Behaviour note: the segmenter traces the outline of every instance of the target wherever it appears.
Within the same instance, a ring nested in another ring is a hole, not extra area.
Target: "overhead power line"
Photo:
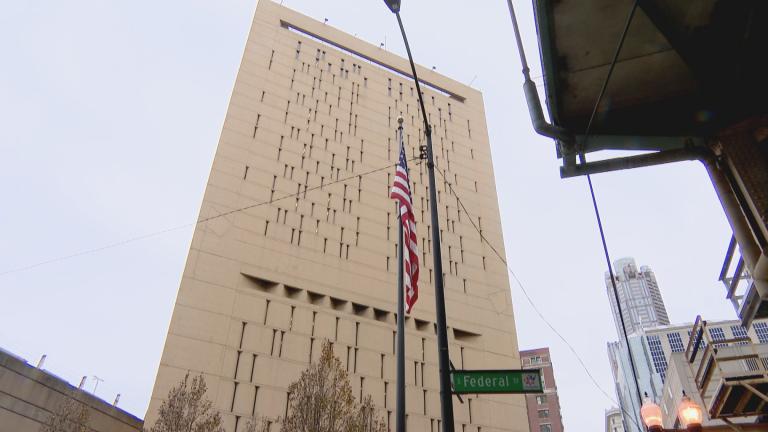
[[[581,357],[573,346],[554,326],[544,315],[533,300],[522,282],[508,264],[507,260],[489,240],[485,236],[474,221],[474,217],[467,209],[463,202],[454,189],[452,184],[448,180],[442,168],[436,167],[437,171],[443,178],[451,193],[456,199],[461,209],[467,216],[471,224],[480,236],[482,242],[486,244],[505,267],[520,288],[527,301],[538,316],[550,329],[568,348],[577,360],[582,368],[593,384],[607,399],[618,406],[627,414],[629,414],[621,405],[602,388]],[[637,425],[639,429],[641,425]],[[630,416],[634,420],[634,417]]]
[[[354,175],[346,177],[321,185],[308,188],[299,192],[286,195],[266,201],[259,202],[243,207],[227,211],[217,215],[200,219],[196,222],[181,225],[133,237],[105,245],[76,252],[16,268],[7,270],[0,272],[0,277],[20,272],[86,255],[92,254],[150,238],[155,237],[171,232],[194,226],[219,218],[254,208],[274,203],[289,198],[295,198],[308,192],[369,175],[394,167],[395,163]],[[408,161],[414,160],[419,158],[413,158]]]
[[[632,406],[639,419],[640,413],[640,406],[643,402],[637,370],[628,337],[625,318],[622,309],[619,295],[603,225],[594,187],[590,174],[586,174],[587,180],[603,250],[611,282],[612,292],[616,305],[626,349],[627,355],[634,380],[634,385],[639,406],[635,405],[634,398],[630,398]],[[586,145],[590,137],[591,129],[615,68],[640,0],[634,0],[626,19],[625,24],[617,42],[613,57],[607,72],[586,127],[581,147],[578,152],[581,164],[586,165],[586,158],[585,153]],[[629,417],[635,419],[634,415]]]

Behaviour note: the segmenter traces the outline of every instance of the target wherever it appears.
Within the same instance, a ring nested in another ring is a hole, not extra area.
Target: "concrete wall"
[[[88,426],[92,432],[130,432],[141,431],[143,424],[142,420],[88,393],[78,389],[60,378],[30,365],[23,360],[0,349],[0,432],[38,432],[42,424],[47,422],[51,413],[68,399],[73,399],[87,407],[89,414]]]

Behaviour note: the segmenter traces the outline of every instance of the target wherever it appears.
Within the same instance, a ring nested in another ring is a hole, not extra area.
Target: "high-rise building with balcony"
[[[162,400],[187,371],[205,374],[209,397],[222,414],[227,432],[239,432],[255,414],[273,420],[286,415],[289,404],[287,388],[320,353],[322,341],[328,340],[347,371],[356,397],[370,395],[392,431],[395,421],[395,312],[397,264],[397,216],[389,192],[398,158],[397,117],[402,116],[412,184],[421,266],[419,299],[406,321],[407,427],[412,430],[437,432],[441,428],[433,282],[444,277],[451,360],[458,369],[514,369],[520,366],[507,269],[482,240],[474,225],[503,253],[502,231],[481,93],[427,68],[418,67],[429,121],[433,130],[444,275],[433,273],[426,166],[417,160],[425,134],[408,60],[267,0],[258,3],[222,130],[168,332],[146,420],[152,426]],[[466,432],[518,430],[528,422],[523,395],[468,396],[461,404],[454,398],[456,430]],[[450,189],[454,189],[471,214],[465,212]],[[382,17],[390,16],[382,4]]]

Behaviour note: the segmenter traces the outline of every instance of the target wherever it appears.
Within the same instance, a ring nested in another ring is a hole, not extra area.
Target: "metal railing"
[[[726,290],[726,297],[732,304],[739,318],[744,316],[745,308],[754,303],[744,300],[750,300],[748,296],[754,296],[755,294],[753,287],[754,282],[747,268],[739,250],[735,237],[732,236],[730,241],[719,277],[719,281],[722,282]]]
[[[708,406],[708,410],[712,418],[717,418],[734,416],[735,412],[723,415],[721,410],[730,392],[726,387],[741,386],[758,397],[768,402],[768,398],[761,389],[764,383],[768,383],[768,346],[764,344],[755,345],[748,336],[725,339],[712,339],[708,333],[707,324],[699,315],[694,324],[685,354],[690,366],[695,385],[702,399]],[[742,415],[756,415],[753,411]],[[742,408],[746,405],[741,403]]]

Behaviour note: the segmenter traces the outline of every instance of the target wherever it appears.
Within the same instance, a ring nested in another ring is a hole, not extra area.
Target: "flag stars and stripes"
[[[398,203],[400,215],[400,222],[403,228],[403,258],[404,279],[403,284],[405,292],[405,312],[410,313],[418,297],[419,260],[415,227],[415,219],[413,211],[412,199],[405,150],[401,141],[399,161],[396,167],[396,171],[391,190],[390,197]]]

